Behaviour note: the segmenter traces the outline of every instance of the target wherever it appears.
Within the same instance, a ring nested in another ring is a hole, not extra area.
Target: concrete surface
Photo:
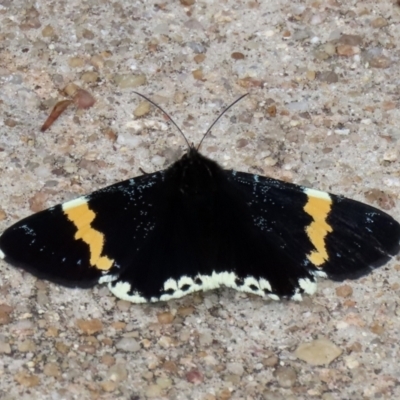
[[[185,132],[190,142],[197,143],[206,129],[226,105],[247,91],[251,94],[226,115],[203,144],[202,152],[229,168],[262,174],[341,194],[378,206],[400,220],[399,121],[399,62],[400,10],[393,1],[223,1],[201,0],[161,1],[96,0],[43,1],[0,0],[0,231],[26,215],[129,177],[167,167],[186,149],[184,141],[162,114],[152,108],[139,119],[133,115],[141,101],[132,91],[143,92],[167,110]],[[317,294],[300,302],[270,302],[228,290],[198,294],[167,303],[136,305],[115,299],[105,286],[86,291],[66,289],[37,279],[0,262],[0,399],[249,399],[400,399],[399,333],[400,329],[400,262],[396,260],[361,280],[338,284],[322,280]],[[41,133],[40,128],[56,101],[64,99],[60,91],[71,81],[93,94],[98,102],[88,110],[68,109],[48,131]],[[322,366],[298,359],[298,346],[318,339],[317,353],[332,347],[334,355]]]

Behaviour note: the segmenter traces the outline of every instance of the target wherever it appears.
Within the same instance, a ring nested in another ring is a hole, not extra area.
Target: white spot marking
[[[185,285],[190,285],[190,286],[194,285],[194,282],[192,278],[185,276],[184,276],[180,278],[177,284],[178,287],[181,288]]]
[[[310,295],[314,294],[315,293],[317,288],[317,284],[309,279],[307,278],[303,278],[305,279],[299,279],[298,283],[300,287],[301,288],[305,291],[304,292]]]
[[[264,293],[258,293],[262,290],[260,290],[259,281],[252,277],[249,277],[245,278],[243,286],[239,287],[238,290],[244,292],[248,292],[264,296]],[[253,289],[249,286],[253,285],[256,286],[256,289]]]
[[[207,290],[211,290],[221,287],[219,286],[224,286],[232,288],[237,289],[238,287],[236,283],[237,275],[232,272],[226,272],[216,273],[215,271],[210,275],[198,275],[195,279],[199,277],[202,281],[201,289],[205,291]]]
[[[114,281],[118,279],[118,275],[106,274],[99,278],[98,282],[99,284],[108,283]]]
[[[328,277],[327,273],[323,271],[318,271],[319,270],[315,271],[312,271],[312,274],[315,276],[322,278],[326,278]]]
[[[86,204],[87,204],[88,201],[86,197],[84,196],[83,196],[67,202],[66,202],[62,204],[62,208],[63,210],[67,210],[73,208]]]
[[[155,301],[165,301],[182,297],[188,294],[198,291],[206,291],[215,289],[224,286],[243,291],[236,283],[237,275],[232,272],[224,272],[216,273],[214,270],[211,275],[197,275],[194,280],[186,276],[181,277],[178,282],[172,279],[168,279],[164,284],[164,290],[174,290],[174,293],[170,294],[166,293],[162,295]],[[191,284],[190,288],[186,290],[181,290],[181,287],[187,284]],[[198,284],[195,283],[196,279],[201,279],[202,283]]]
[[[144,303],[148,302],[146,298],[140,295],[137,291],[132,294],[128,294],[131,290],[131,285],[127,282],[123,282],[119,281],[115,285],[114,287],[110,282],[108,285],[109,290],[117,297],[123,300],[129,301],[135,303]]]
[[[331,199],[330,195],[326,192],[315,190],[316,189],[305,188],[304,191],[305,194],[311,197],[314,197],[319,198],[330,201]]]
[[[178,286],[176,280],[169,278],[164,284],[164,290],[166,291],[171,290],[171,289],[175,291],[178,290]]]
[[[259,281],[258,281],[253,277],[246,277],[244,281],[244,285],[251,286],[249,285],[254,285],[259,288]]]
[[[253,277],[248,277],[244,279],[243,285],[237,285],[236,281],[239,277],[233,272],[218,272],[213,271],[211,275],[203,275],[199,274],[193,279],[187,276],[182,276],[179,280],[169,279],[164,283],[164,290],[167,291],[173,290],[173,293],[166,293],[158,297],[153,296],[149,300],[142,296],[136,291],[132,294],[128,294],[131,290],[131,285],[127,282],[118,282],[114,285],[109,282],[118,279],[118,275],[104,275],[99,279],[99,283],[109,283],[108,287],[115,296],[121,299],[136,303],[140,303],[166,301],[179,298],[197,291],[204,291],[216,289],[222,286],[235,289],[242,292],[248,292],[256,294],[262,297],[268,297],[276,301],[281,300],[278,295],[271,293],[266,294],[262,291],[265,289],[272,292],[272,288],[270,282],[263,278],[258,280]],[[316,284],[309,279],[305,278],[298,281],[299,286],[308,294],[313,294],[316,289]],[[291,298],[296,301],[302,301],[302,296],[298,288]],[[259,289],[255,290],[251,289],[249,285],[254,285]],[[191,286],[186,290],[181,289],[186,285]],[[201,280],[201,284],[196,283],[197,278]]]
[[[191,289],[186,291],[178,290],[176,291],[172,294],[165,294],[161,295],[159,299],[155,298],[151,298],[152,303],[153,302],[162,301],[168,301],[168,300],[180,298],[195,291],[194,289]]]
[[[260,287],[262,290],[266,290],[265,289],[271,292],[272,292],[272,288],[270,284],[266,279],[262,278],[261,278],[259,282]]]
[[[302,298],[301,292],[300,294],[299,288],[298,290],[297,288],[294,294],[295,295],[292,295],[291,299],[295,301],[300,301],[304,300]]]

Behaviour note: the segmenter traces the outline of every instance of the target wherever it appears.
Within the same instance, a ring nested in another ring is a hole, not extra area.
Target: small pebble
[[[143,101],[139,103],[139,104],[136,108],[133,113],[135,117],[140,117],[145,115],[149,113],[150,111],[151,106],[149,102],[145,101]]]
[[[0,221],[2,221],[6,219],[7,215],[5,211],[0,207]],[[5,311],[1,309],[1,304],[0,307],[0,326],[2,323],[1,313]]]
[[[83,73],[81,76],[82,81],[86,83],[94,83],[98,80],[99,76],[100,75],[96,72],[92,71],[90,71]]]
[[[178,368],[175,362],[171,361],[165,361],[162,366],[162,368],[168,372],[175,374],[178,372]]]
[[[362,350],[362,346],[359,342],[356,342],[352,343],[348,348],[347,347],[348,351],[355,352],[361,352]]]
[[[323,61],[327,60],[332,56],[330,55],[324,51],[319,49],[316,49],[313,54],[315,59],[319,61]]]
[[[306,29],[301,30],[295,31],[293,35],[292,34],[292,39],[297,41],[306,39],[310,37],[311,35],[310,31]]]
[[[79,109],[88,109],[94,105],[96,101],[92,95],[87,91],[83,89],[79,88],[73,97],[74,102]]]
[[[117,306],[118,310],[125,312],[126,312],[131,308],[132,304],[131,302],[123,300],[118,300],[117,302]]]
[[[374,28],[380,28],[388,26],[388,22],[385,18],[381,17],[378,17],[373,20],[372,19],[371,26]]]
[[[11,348],[10,344],[1,340],[0,341],[0,353],[6,354],[10,354],[11,352]]]
[[[100,383],[100,385],[105,392],[111,392],[115,391],[117,387],[117,383],[113,381],[104,381]]]
[[[35,375],[30,374],[24,371],[17,373],[14,377],[15,381],[22,385],[22,386],[29,387],[34,387],[39,385],[40,381],[39,377]]]
[[[317,13],[311,17],[310,24],[313,25],[318,25],[322,23],[326,18],[326,14],[324,13]]]
[[[370,67],[384,69],[389,68],[392,63],[391,59],[387,56],[383,54],[382,53],[382,49],[380,48],[372,48],[366,52],[364,56],[365,60],[369,65]]]
[[[55,346],[54,346],[57,351],[62,354],[65,355],[69,352],[70,348],[69,346],[62,342],[56,342]]]
[[[1,311],[0,312],[0,325],[6,325],[10,323],[11,321],[10,315],[8,313]]]
[[[197,69],[193,71],[192,72],[193,78],[197,80],[202,80],[203,78],[203,71],[201,69]]]
[[[342,285],[336,288],[336,295],[340,297],[345,297],[343,298],[349,297],[353,294],[353,290],[351,286],[346,284],[344,285]]]
[[[243,363],[236,362],[232,362],[227,364],[227,369],[230,373],[241,376],[244,372],[244,368],[242,364]]]
[[[323,338],[321,339],[317,339],[310,342],[300,344],[295,352],[295,356],[311,365],[329,365],[331,362],[342,354],[342,350],[332,342],[327,339]]]
[[[338,39],[338,43],[343,45],[356,46],[360,46],[363,42],[363,38],[359,35],[344,34]]]
[[[225,389],[224,389],[218,393],[217,400],[227,400],[231,399],[232,395],[232,391],[227,388]],[[272,400],[272,398],[270,399]]]
[[[155,155],[155,156],[151,158],[151,163],[156,166],[159,167],[160,167],[164,166],[166,161],[165,157],[159,156],[160,155]]]
[[[46,336],[49,337],[58,337],[59,335],[59,331],[56,327],[52,326],[48,327],[48,328],[46,332]]]
[[[146,77],[145,75],[125,74],[115,74],[114,77],[114,81],[119,88],[135,88],[142,85],[146,84]]]
[[[26,341],[22,341],[17,344],[18,350],[21,352],[33,352],[36,350],[36,346],[34,342],[31,340],[24,340]]]
[[[347,367],[347,368],[351,369],[355,369],[359,367],[360,365],[359,361],[350,356],[348,357],[346,357],[345,360],[344,360]]]
[[[44,365],[43,371],[45,375],[53,377],[57,377],[61,376],[61,372],[58,364],[51,362]]]
[[[172,386],[172,382],[173,383],[171,379],[167,377],[160,377],[156,379],[156,384],[162,389],[166,389]]]
[[[278,383],[281,387],[288,388],[294,386],[297,380],[297,374],[295,370],[293,368],[289,367],[278,367],[274,373],[275,378],[276,378]]]
[[[170,324],[174,320],[174,316],[172,313],[168,312],[164,312],[157,314],[157,318],[159,323],[162,324]]]
[[[350,133],[350,129],[335,129],[334,132],[335,134],[340,135],[348,135]]]
[[[326,71],[328,72],[324,72],[318,73],[317,78],[320,81],[328,83],[337,83],[339,80],[339,78],[337,74],[333,71]]]
[[[203,382],[204,378],[203,374],[197,369],[191,369],[186,375],[186,377],[187,381],[193,384],[199,384]]]
[[[85,65],[85,60],[83,58],[79,57],[71,57],[68,61],[68,65],[73,68],[77,68],[82,67]]]
[[[186,317],[194,313],[195,309],[193,306],[186,306],[178,308],[177,312],[177,316],[178,315],[182,317]]]
[[[42,192],[36,192],[35,195],[28,200],[30,206],[30,210],[33,212],[38,212],[44,210],[46,207],[47,198],[47,194]]]
[[[99,55],[94,55],[96,56],[92,56],[90,60],[91,66],[92,64],[95,68],[100,69],[104,67],[104,59],[103,57]]]
[[[39,19],[40,13],[33,7],[32,7],[26,10],[26,16],[22,23],[20,25],[20,29],[24,31],[27,30],[33,29],[37,29],[41,27],[41,23]]]
[[[398,157],[398,153],[397,149],[393,148],[391,148],[384,153],[383,158],[384,161],[392,162],[397,161]]]
[[[174,341],[171,337],[163,335],[158,341],[158,344],[163,348],[168,348],[174,345]]]
[[[89,335],[93,335],[95,333],[97,333],[103,330],[103,324],[99,319],[95,319],[87,320],[80,319],[76,320],[76,322],[77,327],[85,334]]]
[[[84,28],[86,29],[83,29],[82,33],[82,37],[86,39],[90,40],[94,39],[95,35],[91,30]]]
[[[112,355],[108,354],[104,354],[101,358],[101,363],[107,366],[111,366],[115,364],[116,360],[115,359]]]
[[[162,388],[159,386],[155,384],[151,384],[153,385],[149,385],[145,390],[145,395],[149,398],[156,398],[161,397],[162,393]]]
[[[269,116],[273,118],[276,117],[277,113],[277,108],[275,104],[272,104],[268,106],[266,110]],[[311,79],[315,79],[315,71],[314,73],[314,78]]]
[[[231,54],[231,58],[235,60],[241,60],[245,58],[245,55],[243,53],[239,52],[234,52]]]
[[[51,25],[47,25],[43,28],[42,32],[42,36],[45,37],[50,37],[54,36],[55,30],[54,32],[54,28]]]
[[[202,63],[205,60],[206,56],[205,54],[196,54],[193,59],[194,59],[194,61],[198,64]]]
[[[128,376],[128,372],[125,364],[123,363],[119,363],[114,365],[112,365],[107,374],[108,379],[115,382],[119,382],[124,381],[126,380]]]
[[[120,350],[122,350],[128,352],[135,352],[139,351],[141,347],[140,346],[139,342],[138,342],[133,338],[124,338],[117,342],[115,346],[115,347]]]
[[[262,364],[267,368],[274,367],[279,363],[279,359],[276,355],[272,354],[271,356],[267,357],[266,357],[262,360]]]
[[[331,42],[327,42],[323,47],[323,49],[328,55],[332,56],[336,54],[336,49],[335,45]]]
[[[342,44],[343,45],[338,45],[336,50],[338,55],[343,56],[350,57],[360,53],[360,48],[357,46],[344,45]]]
[[[384,326],[380,323],[375,321],[371,324],[370,329],[371,332],[377,335],[382,335],[385,331],[385,330]]]

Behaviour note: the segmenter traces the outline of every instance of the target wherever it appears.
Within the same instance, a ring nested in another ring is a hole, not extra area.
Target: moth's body
[[[108,282],[110,290],[118,297],[135,302],[170,300],[198,290],[208,290],[223,286],[271,298],[290,297],[299,300],[303,292],[311,294],[315,291],[315,275],[339,280],[357,277],[386,262],[399,250],[400,226],[392,217],[375,208],[352,200],[268,178],[240,172],[224,170],[216,163],[191,148],[182,158],[165,170],[124,181],[26,218],[7,229],[0,238],[0,253],[5,260],[30,272],[36,276],[71,287],[90,287],[98,283]]]

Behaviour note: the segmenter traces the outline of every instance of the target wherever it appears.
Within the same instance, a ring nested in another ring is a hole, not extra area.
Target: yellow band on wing
[[[89,247],[90,257],[90,264],[96,268],[102,270],[109,270],[112,266],[114,261],[106,256],[101,256],[104,244],[104,234],[94,229],[91,225],[96,215],[89,207],[87,200],[83,197],[82,197],[63,204],[62,207],[65,214],[68,218],[75,226],[77,230],[75,237],[76,240],[80,239],[86,243]]]
[[[308,196],[308,200],[303,210],[308,213],[313,219],[310,225],[306,228],[306,232],[315,249],[309,254],[307,256],[311,263],[318,267],[325,263],[329,259],[329,255],[327,252],[325,239],[328,234],[333,231],[332,227],[327,222],[327,218],[332,208],[332,200],[329,194],[327,193],[311,189],[307,189],[303,192]]]

